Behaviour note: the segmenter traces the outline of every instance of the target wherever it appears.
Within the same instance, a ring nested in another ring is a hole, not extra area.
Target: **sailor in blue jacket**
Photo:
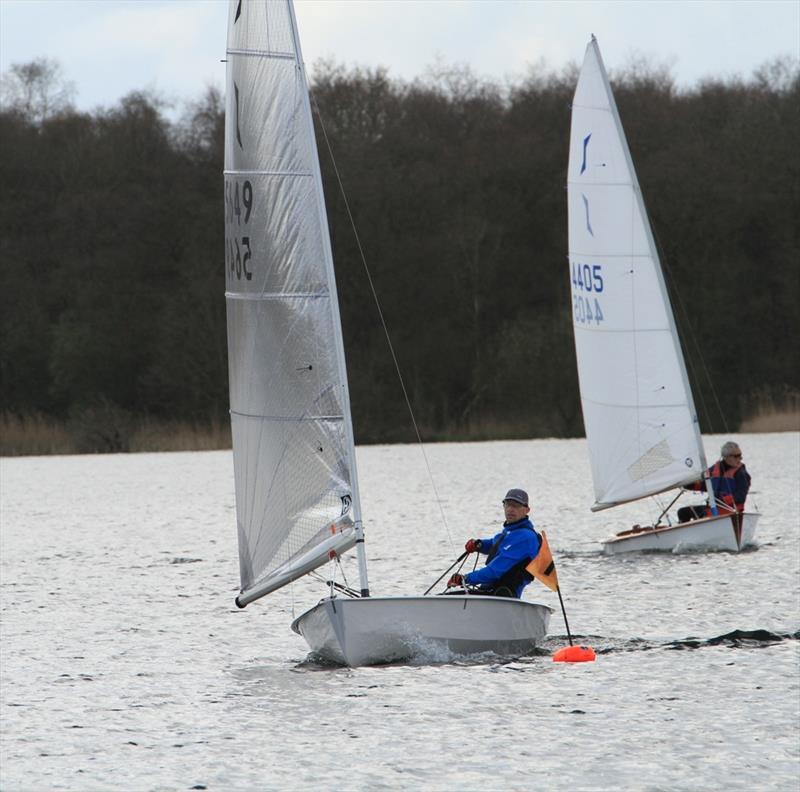
[[[530,511],[527,492],[520,489],[510,489],[503,500],[505,519],[503,530],[492,538],[468,540],[464,547],[468,553],[477,552],[487,555],[486,566],[466,575],[455,574],[449,580],[448,587],[463,585],[478,586],[476,593],[520,598],[525,587],[534,577],[524,569],[539,553],[541,540],[528,516]]]

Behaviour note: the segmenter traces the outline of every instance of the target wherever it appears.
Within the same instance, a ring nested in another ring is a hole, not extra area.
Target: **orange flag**
[[[554,591],[558,591],[558,580],[556,570],[545,532],[541,531],[541,546],[538,554],[526,567],[526,571],[528,572],[550,589]]]

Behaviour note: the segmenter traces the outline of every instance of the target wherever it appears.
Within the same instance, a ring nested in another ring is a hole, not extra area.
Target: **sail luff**
[[[594,37],[588,46],[573,100],[568,183],[570,268],[574,332],[583,410],[598,509],[636,500],[698,479],[706,465],[694,404],[667,291],[631,155],[597,43]]]

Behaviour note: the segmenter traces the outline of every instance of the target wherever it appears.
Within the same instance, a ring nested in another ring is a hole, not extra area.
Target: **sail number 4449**
[[[589,324],[593,322],[598,325],[603,321],[604,317],[600,301],[596,295],[603,293],[604,283],[602,269],[602,265],[592,265],[573,262],[572,267],[573,303],[573,312],[575,321],[581,324]]]

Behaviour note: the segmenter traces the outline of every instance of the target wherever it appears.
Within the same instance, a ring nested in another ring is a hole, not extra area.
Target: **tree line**
[[[572,334],[565,191],[570,112],[577,71],[534,72],[513,84],[499,85],[460,69],[443,69],[410,83],[393,79],[385,72],[324,64],[316,71],[312,94],[337,278],[357,442],[404,442],[416,437],[359,251],[363,250],[423,439],[578,436],[583,432]],[[157,96],[138,91],[92,114],[75,110],[57,64],[41,59],[3,74],[0,116],[0,301],[0,413],[47,415],[77,427],[104,424],[113,440],[105,446],[124,449],[126,434],[139,419],[223,422],[228,414],[222,196],[224,109],[221,93],[210,88],[175,121]],[[758,399],[800,392],[797,352],[800,244],[800,79],[796,62],[784,59],[767,64],[747,79],[709,80],[679,91],[669,73],[641,63],[611,77],[665,268],[704,431],[733,431]],[[344,194],[359,233],[353,233]]]

